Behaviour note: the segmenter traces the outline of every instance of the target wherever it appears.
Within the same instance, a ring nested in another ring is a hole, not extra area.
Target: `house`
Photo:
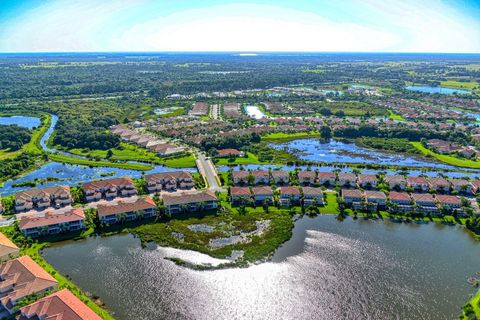
[[[71,204],[72,200],[70,192],[70,187],[66,186],[57,186],[53,187],[50,187],[34,189],[18,192],[15,196],[15,212],[27,211],[35,208],[41,210],[51,207],[55,207],[58,208],[62,206],[66,206]]]
[[[84,222],[85,220],[85,215],[82,208],[75,208],[63,213],[54,213],[48,212],[43,216],[27,216],[22,218],[19,224],[19,228],[25,236],[32,237],[36,237],[69,232],[77,231],[85,228]]]
[[[19,248],[8,238],[2,233],[0,231],[0,262],[2,262],[18,257],[19,253]]]
[[[458,197],[450,195],[446,195],[440,194],[441,195],[436,195],[436,200],[437,200],[440,207],[448,209],[448,210],[459,209],[461,208],[461,201]]]
[[[271,171],[271,175],[272,179],[275,183],[275,184],[280,185],[288,184],[289,182],[289,173],[285,171],[277,170],[273,170],[275,171]]]
[[[402,176],[385,175],[383,179],[385,183],[389,185],[390,190],[405,190],[405,189],[407,185],[407,180]]]
[[[409,194],[405,192],[401,192],[391,191],[389,194],[389,199],[392,204],[389,209],[393,211],[399,211],[408,212],[412,210],[412,200]]]
[[[298,172],[298,179],[300,184],[305,185],[312,185],[316,183],[316,181],[317,173],[314,171],[302,171]]]
[[[432,195],[428,193],[420,194],[422,193],[412,193],[411,196],[413,200],[418,207],[418,211],[425,214],[430,214],[428,213],[436,214],[439,212],[438,208],[436,206],[436,201],[433,195]]]
[[[377,191],[366,190],[364,194],[367,204],[374,204],[380,208],[384,208],[386,204],[387,197],[386,196],[383,192]]]
[[[460,193],[465,194],[475,194],[477,190],[475,186],[468,181],[464,179],[450,179],[452,190],[454,190]]]
[[[244,202],[244,204],[246,204],[250,202],[251,198],[251,192],[249,187],[231,187],[230,190],[231,203],[239,203]]]
[[[407,185],[417,192],[427,192],[429,189],[429,184],[426,178],[422,177],[407,177]]]
[[[256,171],[252,171],[251,173],[253,177],[254,184],[268,184],[269,182],[269,178],[270,176],[268,171],[264,170],[254,170]]]
[[[233,149],[229,148],[227,149],[223,149],[217,150],[217,157],[221,158],[236,157],[244,157],[245,155],[245,153],[236,149]]]
[[[218,206],[218,200],[214,193],[210,191],[198,191],[194,192],[190,192],[188,193],[184,192],[172,194],[166,194],[162,195],[164,205],[167,213],[172,214],[184,212],[191,212],[205,210],[215,210]]]
[[[358,186],[362,188],[369,189],[378,187],[377,186],[377,179],[376,175],[370,174],[359,174],[358,177]]]
[[[11,314],[15,311],[15,305],[23,299],[33,294],[42,294],[50,290],[55,290],[59,287],[57,281],[47,272],[28,256],[23,256],[0,264],[0,310],[3,308],[6,313]]]
[[[88,202],[97,201],[103,199],[111,200],[117,197],[128,197],[137,194],[136,189],[133,180],[129,177],[123,177],[121,178],[116,178],[85,183],[83,186],[87,203]]]
[[[97,212],[100,222],[108,225],[113,224],[124,221],[131,221],[144,218],[149,218],[155,216],[157,207],[153,199],[149,197],[143,198],[138,198],[134,201],[124,201],[120,200],[115,204],[99,204],[97,207]]]
[[[253,196],[255,201],[257,202],[261,202],[265,201],[272,202],[273,194],[272,188],[268,186],[265,186],[261,187],[253,187],[252,190]]]
[[[363,200],[364,199],[363,194],[360,190],[356,189],[342,189],[341,191],[342,197],[347,205],[352,206],[350,205],[356,204],[360,204]]]
[[[249,179],[250,173],[247,171],[233,171],[232,174],[233,183],[236,185],[245,185],[249,183]]]
[[[450,184],[446,179],[440,178],[428,178],[427,181],[428,181],[430,190],[442,193],[446,193],[449,192],[450,188]]]
[[[300,189],[297,187],[280,187],[279,190],[279,201],[281,205],[289,205],[296,204],[300,203],[301,193],[300,194]]]
[[[480,187],[480,180],[474,180],[470,182],[474,188],[474,191],[475,189],[477,193]]]
[[[152,174],[145,175],[144,178],[146,182],[148,191],[149,193],[153,193],[163,191],[174,191],[178,189],[189,189],[193,188],[194,184],[192,174],[186,171],[176,171],[174,172],[168,172]]]
[[[20,314],[17,318],[17,320],[64,320],[99,320],[103,319],[93,311],[77,297],[67,289],[64,289],[40,299],[20,309]]]
[[[330,186],[334,186],[336,183],[336,174],[333,172],[318,172],[317,176],[318,178],[318,182],[322,185]]]
[[[324,204],[323,193],[321,189],[319,188],[309,187],[307,186],[302,188],[304,206],[306,206],[311,205],[315,203],[318,205],[322,205]]]
[[[352,173],[338,173],[338,178],[339,184],[342,188],[346,188],[355,187],[356,185],[356,175]]]

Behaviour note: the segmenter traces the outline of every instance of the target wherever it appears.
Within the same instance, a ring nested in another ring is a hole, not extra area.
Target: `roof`
[[[430,185],[439,186],[448,186],[450,185],[448,181],[446,179],[440,178],[428,178],[428,183],[429,181]]]
[[[250,196],[251,195],[250,188],[248,187],[231,187],[230,190],[231,195],[241,196],[244,195]]]
[[[322,195],[323,193],[321,189],[322,188],[308,187],[304,187],[302,188],[303,194],[310,195]]]
[[[458,197],[450,195],[436,195],[436,199],[441,203],[452,204],[456,204],[460,205],[461,204],[461,200]]]
[[[4,296],[1,299],[3,305],[11,304],[11,303],[31,294],[51,288],[57,285],[57,281],[47,272],[28,256],[23,256],[16,259],[10,260],[0,265],[0,280],[0,290],[2,291],[6,290],[8,293]],[[6,289],[10,287],[13,289]]]
[[[39,188],[22,191],[18,192],[15,197],[17,199],[28,199],[36,197],[43,197],[58,196],[66,193],[70,196],[70,187],[68,186],[52,186],[54,187]]]
[[[67,289],[64,289],[38,300],[31,304],[21,308],[21,313],[17,320],[37,319],[68,320],[100,320],[101,318],[71,292]]]
[[[422,177],[407,177],[407,180],[409,184],[413,184],[411,183],[418,184],[428,184],[428,182],[426,178]]]
[[[360,190],[356,189],[342,189],[341,192],[343,197],[349,197],[358,198],[362,198],[363,196],[362,192]]]
[[[84,184],[83,187],[85,190],[92,189],[92,190],[105,188],[116,187],[120,185],[134,185],[132,178],[128,177],[121,177],[119,178],[115,178],[109,179],[90,182]]]
[[[333,172],[318,172],[318,178],[321,179],[336,179],[336,174]]]
[[[426,193],[412,193],[411,196],[413,200],[417,202],[417,201],[426,202],[424,201],[431,202],[435,202],[434,196],[432,194]]]
[[[453,186],[454,185],[461,186],[468,185],[469,183],[470,182],[464,179],[450,179],[450,180]]]
[[[160,182],[166,180],[191,180],[193,175],[189,172],[185,171],[174,171],[172,172],[167,172],[151,174],[145,175],[144,177],[147,183],[153,183]]]
[[[139,198],[133,202],[119,201],[115,204],[99,204],[97,207],[97,212],[99,216],[106,216],[144,210],[149,209],[156,208],[156,205],[152,198],[148,197],[143,198]]]
[[[387,182],[402,182],[407,180],[402,176],[385,175],[384,177],[384,181]]]
[[[235,177],[240,178],[244,178],[248,177],[249,173],[248,171],[233,171],[232,176]]]
[[[315,178],[317,174],[316,173],[315,171],[301,171],[299,172],[298,173],[298,177],[301,178],[307,178],[305,177],[311,178]]]
[[[297,187],[292,187],[286,186],[288,187],[280,187],[280,194],[293,195],[300,195],[300,189]]]
[[[346,179],[351,180],[356,180],[356,175],[352,173],[338,173],[338,177],[339,179],[348,180]]]
[[[411,201],[411,198],[409,194],[405,192],[399,192],[391,191],[389,194],[389,196],[390,200],[403,201]]]
[[[285,171],[281,170],[273,170],[271,173],[272,177],[289,177],[289,173]]]
[[[358,177],[359,181],[368,182],[377,181],[377,179],[376,175],[370,174],[359,174]]]
[[[66,223],[85,219],[85,215],[82,208],[76,208],[64,213],[52,213],[48,212],[43,216],[38,217],[34,216],[26,216],[22,218],[19,224],[19,228],[22,230],[33,228],[63,223]]]
[[[184,192],[171,194],[162,194],[163,201],[165,206],[178,205],[203,202],[212,201],[217,201],[217,197],[210,191],[200,191],[196,192],[187,192],[189,193]]]
[[[253,187],[252,189],[252,193],[255,195],[273,195],[273,192],[271,187],[267,186],[261,186],[259,187]]]
[[[382,199],[386,199],[386,197],[385,193],[378,191],[374,191],[366,190],[365,193],[366,198]]]
[[[19,250],[19,248],[9,239],[2,233],[0,231],[0,257],[8,255],[12,253],[20,251]]]
[[[269,172],[266,170],[254,170],[256,171],[252,171],[252,175],[255,177],[267,176],[267,177],[269,176]]]

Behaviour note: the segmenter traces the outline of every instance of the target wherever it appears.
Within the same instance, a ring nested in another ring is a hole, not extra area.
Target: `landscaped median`
[[[421,142],[411,142],[412,145],[424,155],[432,157],[440,161],[453,166],[478,169],[480,168],[480,162],[475,161],[467,159],[463,159],[453,156],[440,154],[436,153],[429,149],[423,146]]]

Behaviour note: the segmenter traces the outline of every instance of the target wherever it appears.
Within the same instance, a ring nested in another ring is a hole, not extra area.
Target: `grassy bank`
[[[57,162],[78,165],[97,167],[114,167],[128,170],[147,171],[152,169],[153,167],[148,165],[142,164],[122,162],[101,161],[97,161],[85,159],[70,157],[65,155],[57,154],[50,153],[48,156],[50,160]]]
[[[267,164],[269,163],[260,161],[258,157],[254,154],[250,152],[246,152],[246,157],[240,157],[231,159],[229,158],[216,158],[214,161],[217,166],[230,165],[236,165],[261,164]]]
[[[480,168],[480,162],[474,161],[472,160],[459,158],[454,156],[438,154],[426,148],[419,142],[411,142],[412,145],[424,155],[432,157],[440,161],[450,165],[461,167],[477,169]]]
[[[280,132],[276,133],[272,133],[265,135],[261,137],[262,141],[271,142],[284,142],[297,139],[318,138],[320,137],[318,132],[309,132],[287,133],[283,133]]]
[[[463,308],[463,310],[462,314],[460,318],[464,320],[479,319],[480,319],[480,289],[473,298],[469,301],[467,303]]]

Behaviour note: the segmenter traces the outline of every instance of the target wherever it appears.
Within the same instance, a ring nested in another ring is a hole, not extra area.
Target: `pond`
[[[139,171],[108,167],[90,167],[68,164],[64,164],[56,162],[50,162],[43,165],[38,169],[19,178],[6,181],[0,189],[0,195],[7,195],[32,188],[30,186],[18,187],[14,187],[15,184],[32,181],[36,179],[41,180],[54,177],[60,180],[46,182],[35,187],[45,187],[59,185],[65,185],[74,186],[86,182],[94,180],[112,178],[126,176],[137,178],[141,177],[143,173]],[[196,172],[195,168],[188,168],[176,169],[158,165],[151,170],[145,173],[151,173],[168,172],[182,170]]]
[[[412,91],[416,91],[426,93],[435,94],[433,93],[446,94],[455,94],[453,93],[460,94],[470,94],[471,92],[466,90],[447,88],[442,87],[422,86],[407,86],[406,89]]]
[[[7,116],[3,117],[0,117],[0,125],[15,125],[28,128],[29,129],[35,128],[39,126],[41,122],[39,118],[35,117],[19,116]]]
[[[317,139],[299,139],[284,143],[273,143],[268,145],[278,150],[283,150],[298,155],[299,159],[310,161],[330,163],[355,163],[385,165],[412,166],[455,169],[455,167],[435,162],[431,162],[417,157],[404,154],[374,150],[356,145],[355,143],[343,142],[332,139],[328,142],[323,142]]]
[[[114,313],[117,319],[366,319],[456,319],[461,307],[475,290],[465,279],[480,270],[480,244],[460,227],[437,224],[397,224],[388,222],[347,219],[340,223],[334,216],[328,215],[314,218],[302,218],[296,222],[292,239],[286,242],[275,254],[272,261],[248,267],[210,271],[196,271],[179,266],[163,258],[169,255],[168,250],[154,246],[142,250],[139,240],[130,235],[89,238],[81,241],[60,243],[44,250],[43,257],[61,273],[66,274],[83,290],[98,295]],[[198,260],[199,253],[191,259]],[[190,253],[184,250],[184,256]]]
[[[244,109],[248,116],[249,116],[256,119],[267,118],[268,118],[262,110],[257,106],[249,105],[251,106],[245,106]]]

